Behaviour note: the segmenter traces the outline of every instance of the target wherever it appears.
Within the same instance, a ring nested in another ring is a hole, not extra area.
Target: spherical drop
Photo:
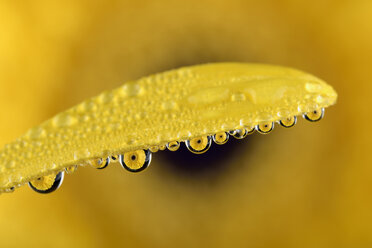
[[[263,123],[256,126],[256,130],[260,133],[262,134],[266,134],[270,133],[273,129],[274,127],[274,123],[272,122],[266,122],[268,123]]]
[[[147,168],[151,162],[152,154],[149,150],[137,150],[135,151],[127,152],[122,155],[119,156],[119,161],[122,166],[122,167],[131,172],[139,172]]]
[[[229,139],[229,133],[225,132],[218,132],[220,133],[216,133],[213,137],[214,142],[219,145],[222,145],[226,143]]]
[[[65,172],[68,174],[70,174],[76,171],[77,169],[77,165],[73,165],[65,168]]]
[[[297,117],[295,116],[291,116],[293,117],[290,117],[280,120],[280,125],[286,128],[288,128],[292,127],[296,124],[297,120]]]
[[[55,175],[56,174],[41,177],[29,182],[29,184],[30,188],[39,193],[44,193],[42,194],[50,193],[54,191],[60,187],[63,181],[64,177],[64,172],[62,171]]]
[[[97,169],[103,169],[107,167],[109,165],[110,161],[110,157],[105,158],[107,159],[100,158],[92,160],[91,163],[92,166]]]
[[[248,130],[244,128],[243,129],[239,129],[235,130],[235,134],[232,136],[237,139],[241,139],[245,138],[248,134]]]
[[[193,153],[197,154],[201,154],[205,152],[210,148],[212,140],[210,136],[204,136],[200,137],[194,138],[185,142],[187,149]]]
[[[169,142],[167,145],[168,150],[172,151],[176,151],[178,150],[180,146],[180,142],[176,141],[172,141],[174,142]]]
[[[324,115],[324,108],[320,108],[322,109],[317,109],[310,112],[308,112],[302,116],[304,117],[304,118],[309,121],[314,122],[318,121],[322,119]]]

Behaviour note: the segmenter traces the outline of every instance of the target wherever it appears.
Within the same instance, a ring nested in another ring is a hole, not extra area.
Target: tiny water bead
[[[91,161],[91,165],[95,168],[98,169],[102,169],[106,168],[109,165],[110,161],[110,157],[105,158],[107,159],[99,158],[95,159]]]
[[[229,139],[229,133],[227,132],[220,132],[218,133],[214,135],[213,134],[213,139],[216,144],[221,145],[226,144]]]
[[[123,154],[119,156],[119,161],[122,166],[122,167],[131,172],[139,172],[147,168],[151,162],[152,154],[149,150],[138,150],[136,151],[128,152]]]
[[[77,165],[73,165],[65,168],[65,172],[68,174],[70,174],[76,171],[78,166]]]
[[[248,134],[248,130],[244,128],[243,129],[239,129],[235,130],[234,135],[233,133],[233,137],[237,139],[241,139],[245,138]]]
[[[234,136],[236,132],[236,130],[232,130],[228,131],[228,134]]]
[[[172,151],[176,151],[178,150],[180,146],[180,142],[178,141],[171,141],[173,142],[169,142],[167,145],[168,150]]]
[[[63,181],[64,177],[64,172],[62,171],[55,175],[56,174],[54,174],[37,178],[36,180],[31,181],[28,183],[30,187],[30,188],[39,193],[44,193],[42,194],[50,193],[58,189],[61,185]]]
[[[294,126],[297,122],[297,117],[295,116],[287,118],[286,118],[279,121],[280,125],[286,128],[289,128]]]
[[[305,113],[303,116],[306,120],[313,122],[314,122],[318,121],[322,119],[324,115],[324,108],[319,108],[321,109],[317,109],[310,112]]]
[[[159,151],[159,147],[157,146],[153,146],[148,149],[153,153],[158,152]]]
[[[197,154],[201,154],[209,150],[210,147],[212,142],[212,138],[209,136],[202,136],[204,137],[199,137],[188,140],[185,142],[187,149],[193,153]]]
[[[256,126],[256,130],[260,133],[263,134],[267,134],[271,132],[274,128],[274,122],[269,122],[261,124],[260,124]]]

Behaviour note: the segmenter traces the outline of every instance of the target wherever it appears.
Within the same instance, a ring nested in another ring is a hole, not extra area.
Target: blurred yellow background
[[[126,81],[157,72],[182,66],[210,62],[230,61],[270,63],[293,67],[309,72],[325,80],[335,88],[340,96],[337,105],[326,110],[324,121],[313,124],[300,119],[296,127],[288,130],[278,127],[268,136],[254,134],[242,141],[233,141],[225,147],[212,146],[212,151],[198,157],[209,156],[195,167],[196,160],[183,152],[164,152],[154,154],[151,166],[144,173],[133,175],[114,164],[102,171],[84,167],[71,175],[66,175],[63,185],[57,192],[49,195],[36,194],[26,186],[0,197],[0,247],[170,247],[372,247],[372,173],[370,125],[372,49],[372,0],[327,0],[300,1],[288,0],[241,1],[235,0],[215,1],[73,1],[21,1],[1,0],[0,6],[0,145],[6,144],[24,133],[27,129],[80,102],[105,90],[117,87]],[[189,170],[183,161],[192,161]]]

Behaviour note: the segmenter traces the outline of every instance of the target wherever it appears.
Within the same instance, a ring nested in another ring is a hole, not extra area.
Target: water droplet
[[[212,142],[212,138],[209,136],[204,136],[200,137],[194,138],[185,142],[187,149],[193,153],[197,154],[201,154],[204,153],[209,150],[210,147]]]
[[[6,189],[5,190],[6,193],[11,193],[15,191],[15,187],[13,186],[11,187],[10,187]]]
[[[255,129],[255,126],[245,126],[246,131],[247,129],[248,135],[249,135],[253,133],[254,133]]]
[[[90,152],[86,147],[85,149],[83,148],[80,149],[75,151],[74,154],[74,160],[79,160],[84,159],[90,156]]]
[[[231,98],[232,101],[238,101],[236,102],[241,101],[245,101],[246,99],[246,97],[244,93],[236,93],[232,95]]]
[[[315,101],[319,104],[321,104],[325,102],[327,100],[322,96],[320,95],[316,97]]]
[[[139,84],[131,82],[132,83],[127,83],[123,86],[122,87],[122,92],[124,96],[130,96],[128,97],[135,96],[142,94],[144,91],[144,90]]]
[[[180,146],[180,142],[176,141],[172,141],[174,142],[169,142],[167,145],[168,150],[172,151],[176,151],[178,150]]]
[[[113,93],[110,91],[106,92],[105,92],[98,96],[98,101],[105,104],[111,102],[114,98]]]
[[[291,115],[291,112],[287,109],[281,109],[277,112],[277,116],[284,119],[285,118]]]
[[[152,154],[149,150],[136,150],[138,151],[127,152],[122,155],[119,156],[119,161],[122,166],[122,167],[131,172],[139,172],[147,168],[151,162]]]
[[[210,104],[223,101],[228,98],[229,94],[229,89],[228,89],[221,87],[215,87],[217,88],[212,88],[202,89],[194,93],[188,97],[188,102],[192,104]]]
[[[237,130],[232,130],[228,131],[228,134],[233,135],[231,136],[235,135],[236,131]]]
[[[159,152],[159,147],[157,146],[153,146],[148,149],[153,153],[157,152],[158,150]]]
[[[9,161],[8,162],[5,166],[6,168],[10,169],[15,168],[16,162],[13,160]]]
[[[308,92],[312,93],[316,93],[322,90],[323,86],[322,88],[322,85],[315,83],[311,83],[309,82],[305,84],[305,88]]]
[[[68,174],[71,174],[77,170],[78,166],[77,165],[73,165],[65,168],[65,172]]]
[[[162,109],[166,111],[169,110],[173,110],[178,108],[178,106],[176,102],[172,101],[166,101],[162,103]]]
[[[41,138],[46,136],[46,132],[45,129],[44,129],[40,127],[35,127],[37,128],[33,128],[28,131],[26,135],[28,138],[33,139]]]
[[[281,126],[288,128],[292,127],[296,124],[297,120],[297,117],[295,116],[291,116],[293,117],[290,117],[280,120],[280,122],[279,122]]]
[[[112,155],[111,158],[112,161],[117,161],[119,157],[118,155]]]
[[[164,151],[165,150],[167,146],[165,145],[161,145],[160,147],[159,145],[159,150]]]
[[[305,113],[303,116],[306,120],[313,122],[314,122],[318,121],[322,119],[324,115],[324,108],[320,108],[322,109],[316,109],[310,112]]]
[[[107,159],[100,158],[94,159],[90,161],[90,163],[94,168],[99,169],[103,169],[107,167],[109,165],[110,161],[110,157],[105,158]]]
[[[213,137],[214,142],[219,145],[222,145],[226,143],[229,139],[229,133],[225,132],[218,132],[220,133],[216,133]]]
[[[248,130],[244,128],[243,129],[239,129],[235,130],[235,134],[232,136],[237,139],[241,139],[245,138],[248,134]]]
[[[58,127],[62,127],[71,126],[77,123],[77,119],[74,117],[66,113],[63,113],[58,115],[53,118],[53,124]]]
[[[30,188],[39,193],[50,193],[54,191],[60,187],[63,181],[64,177],[64,172],[62,171],[56,175],[54,174],[46,176],[41,177],[29,182],[28,185],[29,183]]]
[[[271,132],[274,128],[274,123],[272,122],[266,122],[268,123],[263,123],[256,126],[256,130],[260,133],[263,134],[267,134]]]

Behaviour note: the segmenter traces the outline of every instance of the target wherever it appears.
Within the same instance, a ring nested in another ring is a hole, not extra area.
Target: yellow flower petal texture
[[[86,165],[93,159],[115,156],[126,152],[163,146],[172,141],[185,141],[194,138],[279,121],[328,107],[336,102],[337,95],[330,85],[311,75],[297,70],[276,66],[257,64],[231,63],[216,63],[182,68],[154,75],[126,83],[121,87],[114,90],[105,92],[74,107],[31,129],[23,136],[3,148],[0,152],[0,191],[4,192],[41,177],[55,173],[73,165]]]

